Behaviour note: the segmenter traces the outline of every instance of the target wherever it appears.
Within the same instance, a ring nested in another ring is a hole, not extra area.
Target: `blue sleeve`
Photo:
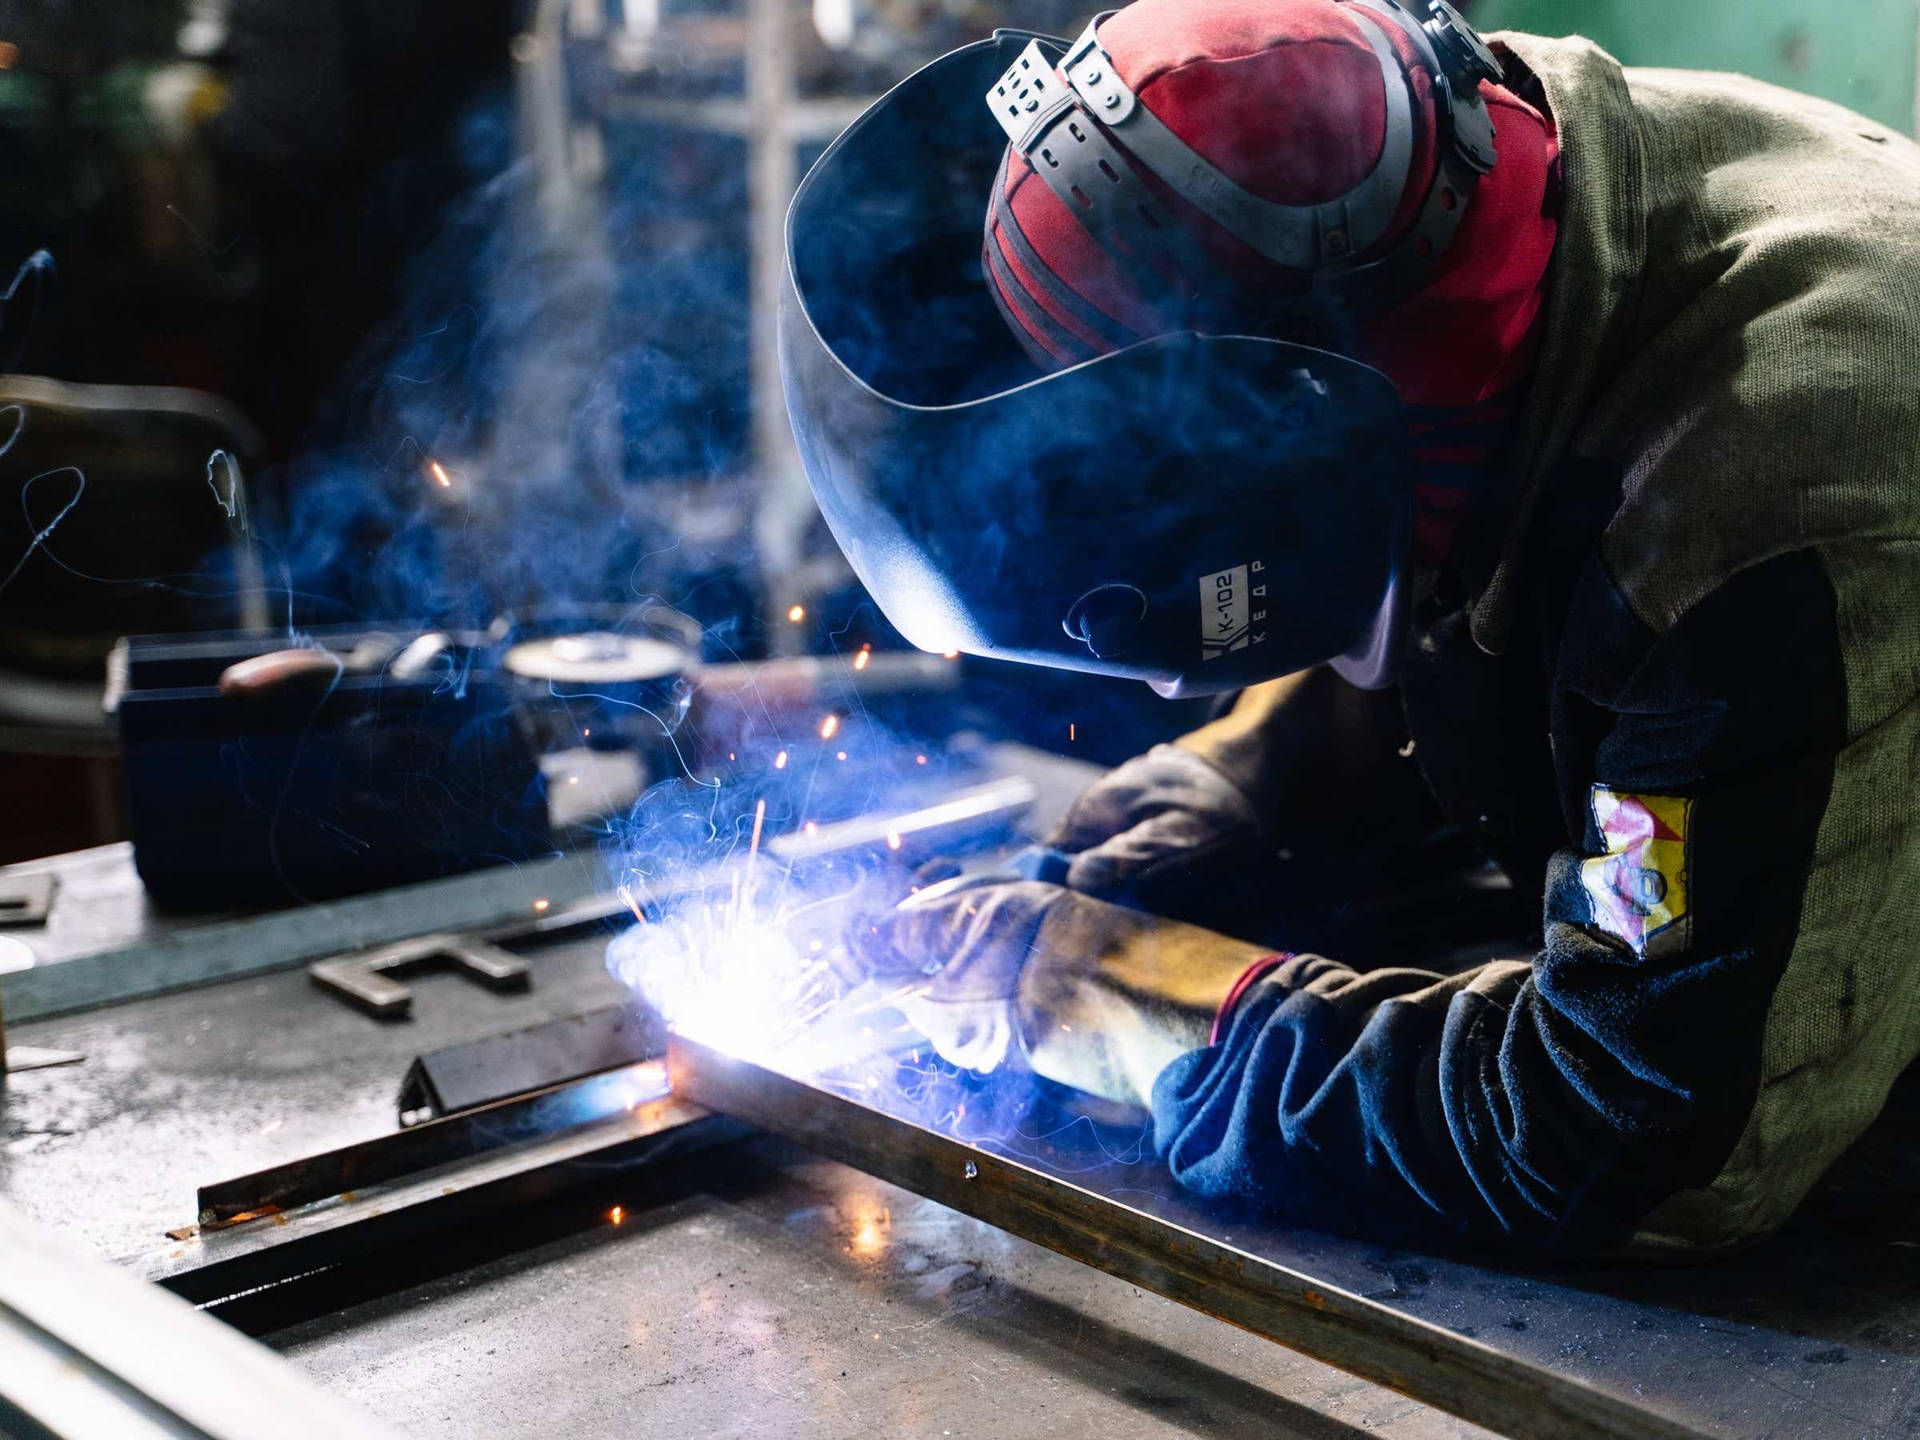
[[[1157,1144],[1179,1182],[1204,1196],[1234,1198],[1307,1223],[1417,1238],[1443,1237],[1552,1251],[1593,1251],[1625,1241],[1643,1216],[1674,1192],[1711,1182],[1731,1152],[1755,1103],[1770,1001],[1795,947],[1800,908],[1843,734],[1844,696],[1830,588],[1812,557],[1801,554],[1746,571],[1656,642],[1649,640],[1615,682],[1598,661],[1571,677],[1608,716],[1581,780],[1583,834],[1554,857],[1547,875],[1542,947],[1529,961],[1501,962],[1450,978],[1408,969],[1357,973],[1318,957],[1296,958],[1248,992],[1219,1043],[1179,1058],[1159,1076],[1152,1098]]]

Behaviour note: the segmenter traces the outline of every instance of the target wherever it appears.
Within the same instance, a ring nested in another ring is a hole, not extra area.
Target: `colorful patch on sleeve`
[[[1581,863],[1581,881],[1592,903],[1593,922],[1641,955],[1667,953],[1688,944],[1688,827],[1693,800],[1685,797],[1626,794],[1597,785],[1590,791],[1593,813],[1604,853]]]

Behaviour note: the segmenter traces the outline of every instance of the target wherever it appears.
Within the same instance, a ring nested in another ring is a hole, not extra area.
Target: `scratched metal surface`
[[[651,1416],[704,1433],[951,1434],[1467,1434],[1453,1422],[854,1173],[814,1161],[782,1169],[764,1145],[718,1152],[657,1205],[637,1191],[620,1227],[599,1219],[376,1298],[354,1300],[274,1338],[316,1374],[420,1435],[629,1434]],[[1779,1240],[1708,1268],[1531,1274],[1305,1233],[1269,1235],[1258,1243],[1288,1263],[1596,1383],[1642,1392],[1725,1435],[1915,1437],[1920,1425],[1920,1084],[1898,1087],[1887,1116],[1821,1186]],[[541,952],[531,993],[500,997],[446,976],[422,979],[415,1021],[384,1026],[317,993],[294,971],[15,1027],[15,1042],[85,1050],[86,1065],[17,1076],[0,1097],[0,1193],[109,1256],[149,1252],[191,1215],[196,1185],[391,1130],[394,1088],[413,1053],[613,999],[596,940]]]
[[[696,1434],[937,1435],[1469,1436],[1481,1432],[1055,1256],[893,1187],[762,1139],[686,1163],[684,1180],[660,1194],[639,1181],[604,1192],[585,1227],[268,1337],[318,1378],[419,1436],[622,1435],[668,1427]],[[1516,1273],[1315,1235],[1239,1237],[1326,1277],[1513,1352],[1653,1399],[1714,1433],[1745,1436],[1907,1436],[1915,1433],[1916,1290],[1909,1247],[1887,1225],[1911,1176],[1881,1169],[1893,1152],[1913,1153],[1911,1109],[1871,1139],[1782,1241],[1742,1260],[1699,1270],[1614,1270],[1556,1277]]]
[[[685,1191],[574,1234],[267,1337],[311,1375],[415,1437],[624,1436],[639,1434],[811,1437],[1259,1436],[1354,1440],[1363,1435],[1459,1440],[1485,1433],[855,1172],[760,1140],[712,1154]]]
[[[954,1121],[948,1108],[937,1127],[1168,1218],[1523,1358],[1645,1402],[1708,1433],[1755,1437],[1920,1436],[1920,1073],[1917,1069],[1897,1087],[1881,1120],[1823,1181],[1781,1235],[1743,1255],[1700,1266],[1590,1265],[1560,1269],[1504,1267],[1495,1258],[1428,1255],[1312,1231],[1278,1228],[1209,1216],[1176,1192],[1137,1131],[1095,1130],[1089,1123],[1023,1122],[1016,1128]]]

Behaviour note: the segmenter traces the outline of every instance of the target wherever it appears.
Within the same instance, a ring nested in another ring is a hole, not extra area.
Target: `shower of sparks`
[[[667,916],[647,920],[629,888],[621,886],[620,897],[641,922],[614,939],[608,950],[608,968],[677,1032],[727,1053],[765,1063],[777,1061],[791,1073],[822,1069],[846,1057],[893,1048],[900,1041],[905,1020],[891,1011],[926,988],[923,980],[888,988],[848,973],[840,938],[845,891],[808,895],[763,847],[767,806],[758,802],[746,851],[728,883],[680,901]]]
[[[452,483],[451,479],[447,471],[438,460],[429,461],[428,469],[436,483],[443,488],[450,488]]]
[[[829,714],[822,719],[819,730],[820,737],[824,741],[832,739],[839,729],[841,718],[834,714]]]
[[[799,604],[793,604],[787,612],[787,618],[790,623],[799,624],[804,620],[806,613],[805,608]]]

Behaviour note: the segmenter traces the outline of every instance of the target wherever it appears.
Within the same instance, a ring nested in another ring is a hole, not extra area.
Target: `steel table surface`
[[[861,1175],[757,1139],[675,1162],[671,1174],[611,1176],[592,1208],[402,1267],[268,1338],[329,1385],[418,1435],[625,1434],[660,1422],[704,1433],[855,1434],[1472,1434],[1456,1422]],[[1920,1435],[1920,1088],[1900,1086],[1887,1116],[1819,1188],[1783,1237],[1744,1257],[1697,1269],[1599,1268],[1540,1274],[1300,1232],[1278,1236],[1287,1263],[1595,1383],[1641,1391],[1720,1434],[1777,1436]],[[497,1032],[616,998],[595,938],[536,951],[532,991],[503,997],[450,977],[422,977],[414,1020],[384,1025],[321,994],[294,970],[13,1026],[16,1042],[85,1051],[86,1064],[13,1077],[0,1100],[0,1194],[107,1256],[149,1255],[192,1216],[197,1185],[392,1130],[399,1076],[418,1050]]]

